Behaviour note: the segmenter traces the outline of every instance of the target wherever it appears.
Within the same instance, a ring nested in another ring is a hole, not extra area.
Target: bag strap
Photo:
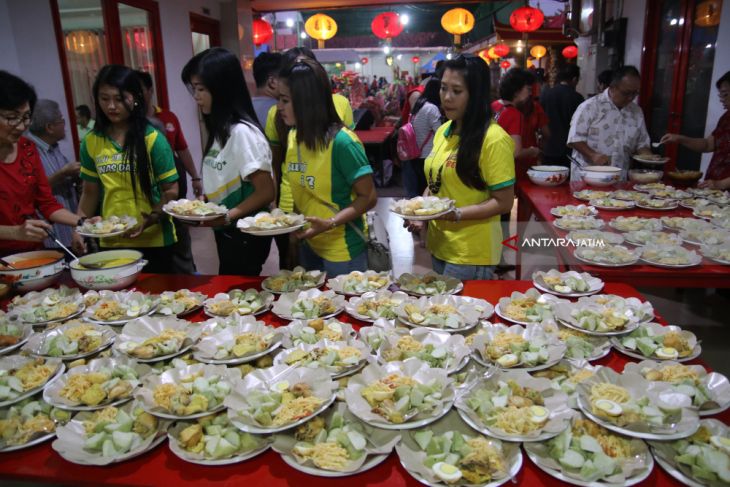
[[[422,152],[424,147],[425,147],[431,138],[433,134],[433,130],[431,130],[427,135],[427,136],[422,144],[419,148],[419,156],[421,151]]]

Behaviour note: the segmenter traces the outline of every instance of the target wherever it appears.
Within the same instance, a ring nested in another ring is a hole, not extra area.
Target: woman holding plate
[[[494,278],[494,267],[500,262],[502,235],[499,215],[510,212],[513,204],[515,178],[514,143],[509,135],[492,119],[489,101],[489,71],[483,59],[470,55],[461,55],[455,59],[445,62],[440,91],[442,109],[449,121],[440,127],[434,138],[433,150],[425,162],[425,172],[428,184],[423,196],[431,195],[455,200],[455,210],[428,223],[427,247],[431,252],[434,272],[464,280]],[[412,232],[420,231],[424,222],[410,221],[405,223]]]

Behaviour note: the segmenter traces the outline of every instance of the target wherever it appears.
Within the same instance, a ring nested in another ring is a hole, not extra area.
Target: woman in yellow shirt
[[[433,271],[465,280],[494,278],[494,267],[500,262],[502,235],[499,216],[511,210],[514,197],[515,172],[514,167],[514,143],[509,135],[492,120],[489,99],[489,72],[486,64],[481,58],[470,55],[461,55],[455,59],[445,62],[440,91],[441,107],[449,121],[439,128],[434,138],[433,150],[425,161],[424,169],[428,185],[424,194],[455,200],[455,210],[441,218],[428,223],[427,247],[432,254]],[[410,231],[420,231],[423,222],[406,222]]]

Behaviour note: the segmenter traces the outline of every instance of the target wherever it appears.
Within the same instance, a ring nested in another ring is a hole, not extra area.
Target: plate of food
[[[372,354],[376,354],[385,341],[392,339],[396,340],[401,337],[407,335],[414,330],[404,327],[395,327],[395,320],[389,320],[381,318],[374,322],[369,326],[364,326],[359,329],[358,334],[358,338],[369,346]]]
[[[623,234],[598,230],[575,230],[570,232],[566,236],[567,239],[572,242],[574,246],[581,246],[596,247],[608,245],[617,245],[624,242]]]
[[[211,202],[205,202],[198,200],[179,199],[171,201],[164,205],[162,209],[167,214],[177,219],[184,221],[197,222],[210,221],[224,216],[228,210],[225,206],[216,204]]]
[[[322,287],[325,283],[326,273],[319,271],[306,271],[304,268],[296,266],[293,270],[282,270],[279,274],[268,277],[262,281],[262,289],[275,294],[280,294]]]
[[[730,230],[730,215],[725,215],[725,216],[714,218],[709,222],[716,227],[721,229]]]
[[[392,292],[388,290],[383,290],[374,292],[368,292],[358,297],[353,297],[346,303],[345,308],[346,312],[351,316],[359,320],[369,322],[373,322],[381,318],[389,320],[394,320],[397,316],[397,310],[400,305],[409,299],[408,295],[402,291]]]
[[[608,355],[611,349],[611,344],[608,338],[594,335],[590,335],[576,329],[565,326],[561,326],[553,321],[548,321],[541,324],[546,333],[554,334],[566,347],[565,357],[567,360],[580,361],[593,361],[598,360]]]
[[[708,199],[696,197],[692,198],[688,198],[684,199],[679,202],[679,206],[692,210],[706,206],[711,204],[711,201]]]
[[[692,197],[692,194],[686,191],[678,189],[669,186],[665,188],[657,189],[653,190],[649,193],[652,198],[661,199],[680,200]]]
[[[113,330],[106,326],[77,321],[72,321],[31,336],[23,350],[33,356],[59,358],[66,361],[72,361],[94,355],[112,345],[117,335]]]
[[[437,422],[415,430],[404,431],[396,448],[400,462],[410,475],[423,484],[437,487],[478,485],[484,487],[497,487],[515,479],[522,466],[522,454],[518,444],[505,442],[477,433],[462,420],[457,413],[452,411]]]
[[[610,227],[621,232],[625,232],[642,230],[655,231],[660,231],[662,228],[662,221],[655,218],[644,218],[632,216],[631,217],[619,216],[609,222]]]
[[[118,353],[126,355],[143,363],[149,363],[163,361],[181,355],[191,348],[200,337],[202,331],[199,325],[172,317],[156,318],[142,317],[129,322],[122,329],[114,344],[114,350]]]
[[[637,205],[633,200],[618,199],[611,197],[605,198],[593,199],[589,201],[590,205],[598,209],[607,210],[612,210],[617,211],[630,209]]]
[[[350,412],[343,403],[338,403],[330,410],[293,430],[277,434],[274,438],[273,449],[279,453],[287,464],[298,470],[311,475],[327,477],[342,477],[357,474],[374,467],[384,461],[400,439],[399,432],[378,429],[366,424]]]
[[[568,397],[564,392],[555,390],[550,380],[542,378],[535,378],[522,370],[499,371],[487,379],[472,384],[456,401],[456,407],[463,420],[480,433],[510,442],[524,442],[541,441],[554,437],[569,426],[569,421],[574,412],[568,407]]]
[[[261,321],[256,321],[251,317],[244,317],[239,324],[224,328],[202,337],[200,341],[194,345],[194,358],[199,361],[205,363],[227,365],[231,366],[249,362],[268,354],[282,345],[282,333],[280,329],[267,325]]]
[[[691,187],[686,190],[696,197],[708,198],[706,199],[720,197],[726,194],[723,190],[708,188]]]
[[[50,382],[58,378],[66,368],[59,358],[37,358],[18,355],[0,357],[0,408],[17,403],[39,392]]]
[[[649,301],[642,301],[638,298],[632,297],[625,298],[620,296],[608,294],[599,294],[591,296],[579,298],[577,305],[590,304],[597,305],[602,308],[606,308],[637,319],[639,323],[651,321],[654,317],[654,312],[653,307]]]
[[[577,409],[577,397],[576,395],[577,385],[593,376],[603,366],[593,366],[584,360],[572,360],[564,359],[548,368],[530,372],[531,376],[537,378],[543,378],[551,381],[553,389],[563,392],[568,395],[569,406],[573,409]]]
[[[628,201],[632,201],[636,202],[646,197],[646,195],[640,192],[628,190],[617,190],[612,192],[610,197],[615,199]]]
[[[409,327],[430,329],[435,331],[458,332],[471,329],[478,324],[481,314],[471,303],[454,296],[444,295],[429,297],[411,298],[400,305],[397,311],[399,321]]]
[[[645,164],[656,165],[660,165],[664,164],[670,160],[670,158],[666,157],[656,154],[649,154],[643,153],[641,154],[635,154],[631,157],[637,161]]]
[[[121,235],[135,227],[138,223],[135,217],[126,215],[122,216],[111,216],[105,219],[104,218],[88,219],[84,221],[82,225],[76,227],[76,232],[80,235],[85,237],[102,238]]]
[[[585,201],[589,201],[593,199],[606,198],[611,197],[611,191],[606,191],[585,189],[580,191],[573,193],[573,197],[577,199]]]
[[[429,272],[425,274],[414,274],[406,273],[399,276],[396,283],[400,290],[415,296],[433,296],[443,294],[457,294],[463,290],[463,283],[458,279],[452,277],[439,275],[433,272]]]
[[[124,357],[95,359],[84,365],[74,367],[44,388],[43,398],[46,402],[57,408],[75,411],[90,411],[104,408],[108,406],[116,406],[131,400],[134,389],[140,384],[140,379],[151,371],[150,367]]]
[[[730,205],[730,193],[723,191],[719,191],[709,195],[708,198],[712,203],[722,206],[726,206]]]
[[[654,322],[644,323],[627,335],[619,337],[613,337],[611,341],[614,348],[628,356],[639,359],[670,360],[681,362],[689,361],[699,356],[701,348],[694,333],[684,330],[676,326],[664,326]]]
[[[676,209],[679,205],[678,201],[673,199],[647,198],[636,202],[636,207],[649,210],[653,210],[664,211]]]
[[[676,392],[687,396],[691,401],[691,405],[698,409],[699,416],[706,416],[718,414],[726,410],[730,405],[730,383],[725,376],[716,372],[708,372],[702,365],[686,365],[673,361],[665,361],[659,362],[651,360],[644,360],[639,363],[630,362],[625,365],[624,372],[641,374],[646,380],[653,382],[666,382],[672,385]]]
[[[237,224],[237,228],[245,233],[262,236],[273,236],[291,233],[298,230],[304,226],[306,222],[304,215],[283,212],[283,211],[277,208],[269,212],[260,212],[253,216],[246,217],[238,220]]]
[[[730,231],[713,228],[701,228],[697,229],[682,230],[679,235],[681,236],[682,240],[692,245],[701,246],[709,246],[722,245],[730,242]]]
[[[99,291],[98,296],[93,305],[87,306],[84,316],[85,320],[96,324],[121,326],[133,319],[153,313],[156,309],[159,302],[159,297],[136,291]]]
[[[354,271],[353,272],[332,278],[327,281],[327,287],[337,293],[347,296],[359,296],[367,292],[375,292],[386,289],[391,283],[390,272],[382,272],[368,271],[364,272]]]
[[[551,214],[557,217],[564,217],[568,216],[583,217],[596,216],[598,213],[595,207],[582,204],[580,205],[569,205],[553,207],[550,211]]]
[[[592,248],[588,247],[584,247],[576,248],[574,252],[575,258],[588,264],[603,267],[622,267],[636,264],[640,258],[641,252],[635,249],[630,249],[621,245],[608,245],[610,246]]]
[[[594,303],[580,301],[576,303],[562,303],[557,306],[555,312],[556,317],[563,325],[589,335],[600,336],[608,336],[628,334],[639,326],[639,319],[631,313]]]
[[[58,299],[54,299],[59,294],[46,296],[42,301],[38,302],[34,300],[26,304],[16,305],[9,311],[8,316],[21,322],[31,324],[34,326],[41,326],[53,323],[61,322],[75,318],[84,312],[85,306],[80,295],[76,296],[61,297]]]
[[[653,441],[649,442],[657,462],[668,474],[684,485],[695,487],[702,487],[720,485],[727,485],[730,481],[730,475],[728,471],[728,445],[730,441],[730,432],[725,424],[715,419],[703,419],[698,430],[691,437],[674,441]]]
[[[597,230],[602,228],[606,224],[603,220],[592,217],[567,217],[556,218],[553,222],[554,226],[562,230],[568,231],[579,230]]]
[[[587,273],[580,273],[573,271],[563,272],[553,269],[546,272],[539,271],[532,274],[533,284],[538,290],[566,298],[571,298],[591,295],[600,292],[603,288],[605,284],[602,280]]]
[[[409,220],[431,220],[436,219],[454,210],[454,200],[432,196],[418,196],[411,199],[396,200],[391,203],[390,211],[403,218]]]
[[[385,337],[377,349],[376,356],[380,363],[395,362],[401,362],[411,359],[417,359],[423,361],[433,368],[444,369],[449,374],[459,371],[467,364],[471,351],[462,335],[439,332],[423,329],[413,329],[407,334],[400,335],[392,334]]]
[[[699,265],[703,257],[696,252],[685,248],[679,245],[646,244],[641,251],[641,260],[646,263],[657,267],[668,268],[672,269],[693,267]]]
[[[715,262],[725,265],[730,265],[730,240],[729,242],[719,245],[702,245],[701,250],[702,255]]]
[[[7,316],[4,312],[0,311],[0,355],[5,355],[19,348],[25,344],[33,333],[32,325],[27,323],[22,323],[8,320]]]
[[[632,373],[619,374],[612,369],[603,367],[593,376],[578,384],[578,406],[587,417],[609,430],[631,437],[644,439],[665,440],[685,438],[693,434],[699,428],[699,417],[696,409],[692,408],[686,395],[675,392],[671,384],[660,382],[650,382],[640,375]]]
[[[291,322],[286,326],[277,329],[282,335],[282,343],[285,348],[290,348],[295,347],[301,344],[314,344],[325,339],[337,342],[351,342],[355,337],[355,331],[351,325],[332,318],[329,319],[316,319],[305,321],[299,320],[295,320]]]
[[[231,424],[226,412],[222,412],[188,421],[179,421],[173,424],[168,431],[168,444],[171,451],[179,458],[187,462],[207,466],[230,465],[250,459],[266,451],[271,445],[272,439],[266,436],[254,435],[241,431]]]
[[[643,441],[614,433],[581,415],[576,415],[571,420],[571,426],[554,438],[541,442],[531,442],[524,445],[526,454],[542,471],[561,481],[580,486],[603,486],[620,485],[625,487],[635,485],[646,479],[652,472],[654,461],[649,449]]]
[[[366,344],[358,340],[353,340],[349,342],[333,342],[325,339],[315,344],[301,344],[293,348],[284,350],[274,357],[274,365],[282,365],[326,370],[335,380],[355,373],[365,366],[370,351]]]
[[[71,416],[69,412],[56,409],[38,397],[34,398],[31,397],[13,405],[0,408],[0,453],[15,451],[37,445],[55,437],[55,431],[57,424],[62,424],[70,420]]]
[[[525,325],[533,323],[538,323],[553,317],[553,312],[554,306],[562,300],[550,294],[541,294],[536,288],[532,288],[523,293],[515,291],[508,297],[501,297],[496,307],[496,312],[498,316],[504,320],[515,323]]]
[[[160,294],[158,307],[155,313],[167,316],[173,316],[181,317],[193,313],[202,307],[204,302],[207,298],[206,294],[197,292],[193,292],[187,289],[182,289],[175,291],[165,291]]]
[[[240,430],[254,434],[272,434],[296,427],[310,420],[325,411],[335,401],[336,384],[325,370],[276,365],[269,368],[256,370],[248,374],[234,386],[233,391],[225,398],[224,403],[228,410],[229,419]]]
[[[670,230],[680,231],[685,230],[703,228],[711,228],[712,224],[705,220],[696,218],[686,217],[672,217],[666,216],[661,218],[662,225],[666,228]]]
[[[274,301],[274,295],[267,291],[258,291],[255,289],[233,289],[225,293],[218,293],[212,298],[204,300],[204,310],[205,314],[211,317],[227,317],[236,314],[241,316],[252,315],[258,315],[268,311]]]
[[[625,242],[641,247],[650,244],[673,245],[681,245],[683,241],[682,237],[675,233],[645,230],[638,230],[624,233]]]
[[[494,366],[503,369],[516,369],[528,371],[539,370],[551,367],[562,359],[566,351],[566,346],[554,335],[546,333],[540,325],[534,324],[524,326],[516,325],[508,326],[501,324],[496,324],[489,327],[484,327],[483,333],[477,334],[471,345],[473,359],[486,367]]]
[[[225,408],[223,401],[231,391],[233,387],[240,379],[241,371],[236,368],[228,368],[222,365],[202,364],[197,364],[168,370],[160,374],[149,374],[142,379],[140,387],[134,391],[134,397],[143,409],[153,415],[162,418],[176,420],[188,420],[206,416],[221,411]]]
[[[655,183],[639,184],[635,184],[633,189],[640,192],[650,192],[658,190],[670,189],[674,189],[673,187],[659,182],[653,182]]]
[[[339,314],[344,308],[345,299],[343,295],[338,295],[333,291],[329,290],[323,292],[317,289],[309,289],[311,290],[282,294],[279,299],[272,307],[272,312],[283,319],[290,320],[309,320],[319,318],[325,319],[333,317]]]
[[[125,461],[138,456],[150,450],[166,439],[165,431],[170,423],[162,421],[144,411],[135,403],[128,403],[120,407],[110,406],[100,410],[79,412],[69,423],[56,428],[57,438],[51,447],[65,459],[70,462],[82,465],[94,465],[101,466]]]

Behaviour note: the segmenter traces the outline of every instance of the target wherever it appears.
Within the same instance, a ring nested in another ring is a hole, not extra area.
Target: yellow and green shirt
[[[80,151],[81,167],[80,177],[84,180],[99,184],[101,188],[101,216],[105,218],[124,215],[135,216],[140,223],[144,220],[142,213],[150,213],[154,205],[161,201],[161,184],[174,182],[179,180],[172,151],[164,135],[148,123],[145,136],[146,147],[151,162],[152,188],[152,202],[147,200],[137,180],[132,183],[130,179],[129,164],[124,158],[124,151],[116,142],[105,135],[95,131],[89,132],[82,142]],[[160,221],[144,230],[141,235],[134,239],[115,237],[101,239],[101,247],[161,247],[171,245],[176,242],[174,227],[170,219],[165,216]],[[136,185],[136,195],[132,185]]]
[[[353,187],[354,182],[361,177],[372,173],[372,169],[366,156],[362,145],[356,135],[348,129],[342,128],[324,150],[311,151],[303,144],[299,144],[299,152],[297,148],[295,128],[289,132],[286,154],[282,179],[289,182],[296,211],[305,215],[329,219],[336,213],[330,206],[336,207],[338,212],[352,203],[356,197]],[[365,250],[366,244],[360,236],[348,225],[340,225],[335,228],[315,236],[307,241],[312,250],[323,259],[334,262],[344,262],[358,256]],[[364,216],[352,221],[361,231],[365,229]],[[301,152],[301,160],[297,154]]]
[[[465,185],[456,173],[457,155],[460,137],[451,133],[451,122],[447,122],[438,129],[434,137],[433,150],[425,161],[424,169],[427,180],[436,183],[441,180],[440,190],[434,196],[454,199],[456,207],[461,207],[479,204],[489,199],[492,192],[515,184],[514,143],[511,137],[496,123],[491,123],[484,139],[479,160],[480,173],[487,186],[487,190],[481,191]],[[429,222],[427,246],[433,256],[453,264],[476,265],[498,265],[501,253],[502,234],[499,215],[495,215],[487,219],[455,222],[443,220],[436,220]]]
[[[332,98],[336,111],[342,121],[344,126],[350,129],[354,129],[354,122],[352,109],[348,99],[341,95],[333,93]],[[265,134],[270,144],[275,146],[280,144],[279,137],[276,129],[275,118],[277,110],[276,104],[269,109],[265,127]],[[289,183],[283,176],[280,187],[279,207],[284,211],[289,212],[293,211],[293,203]],[[282,166],[282,175],[284,170]]]

